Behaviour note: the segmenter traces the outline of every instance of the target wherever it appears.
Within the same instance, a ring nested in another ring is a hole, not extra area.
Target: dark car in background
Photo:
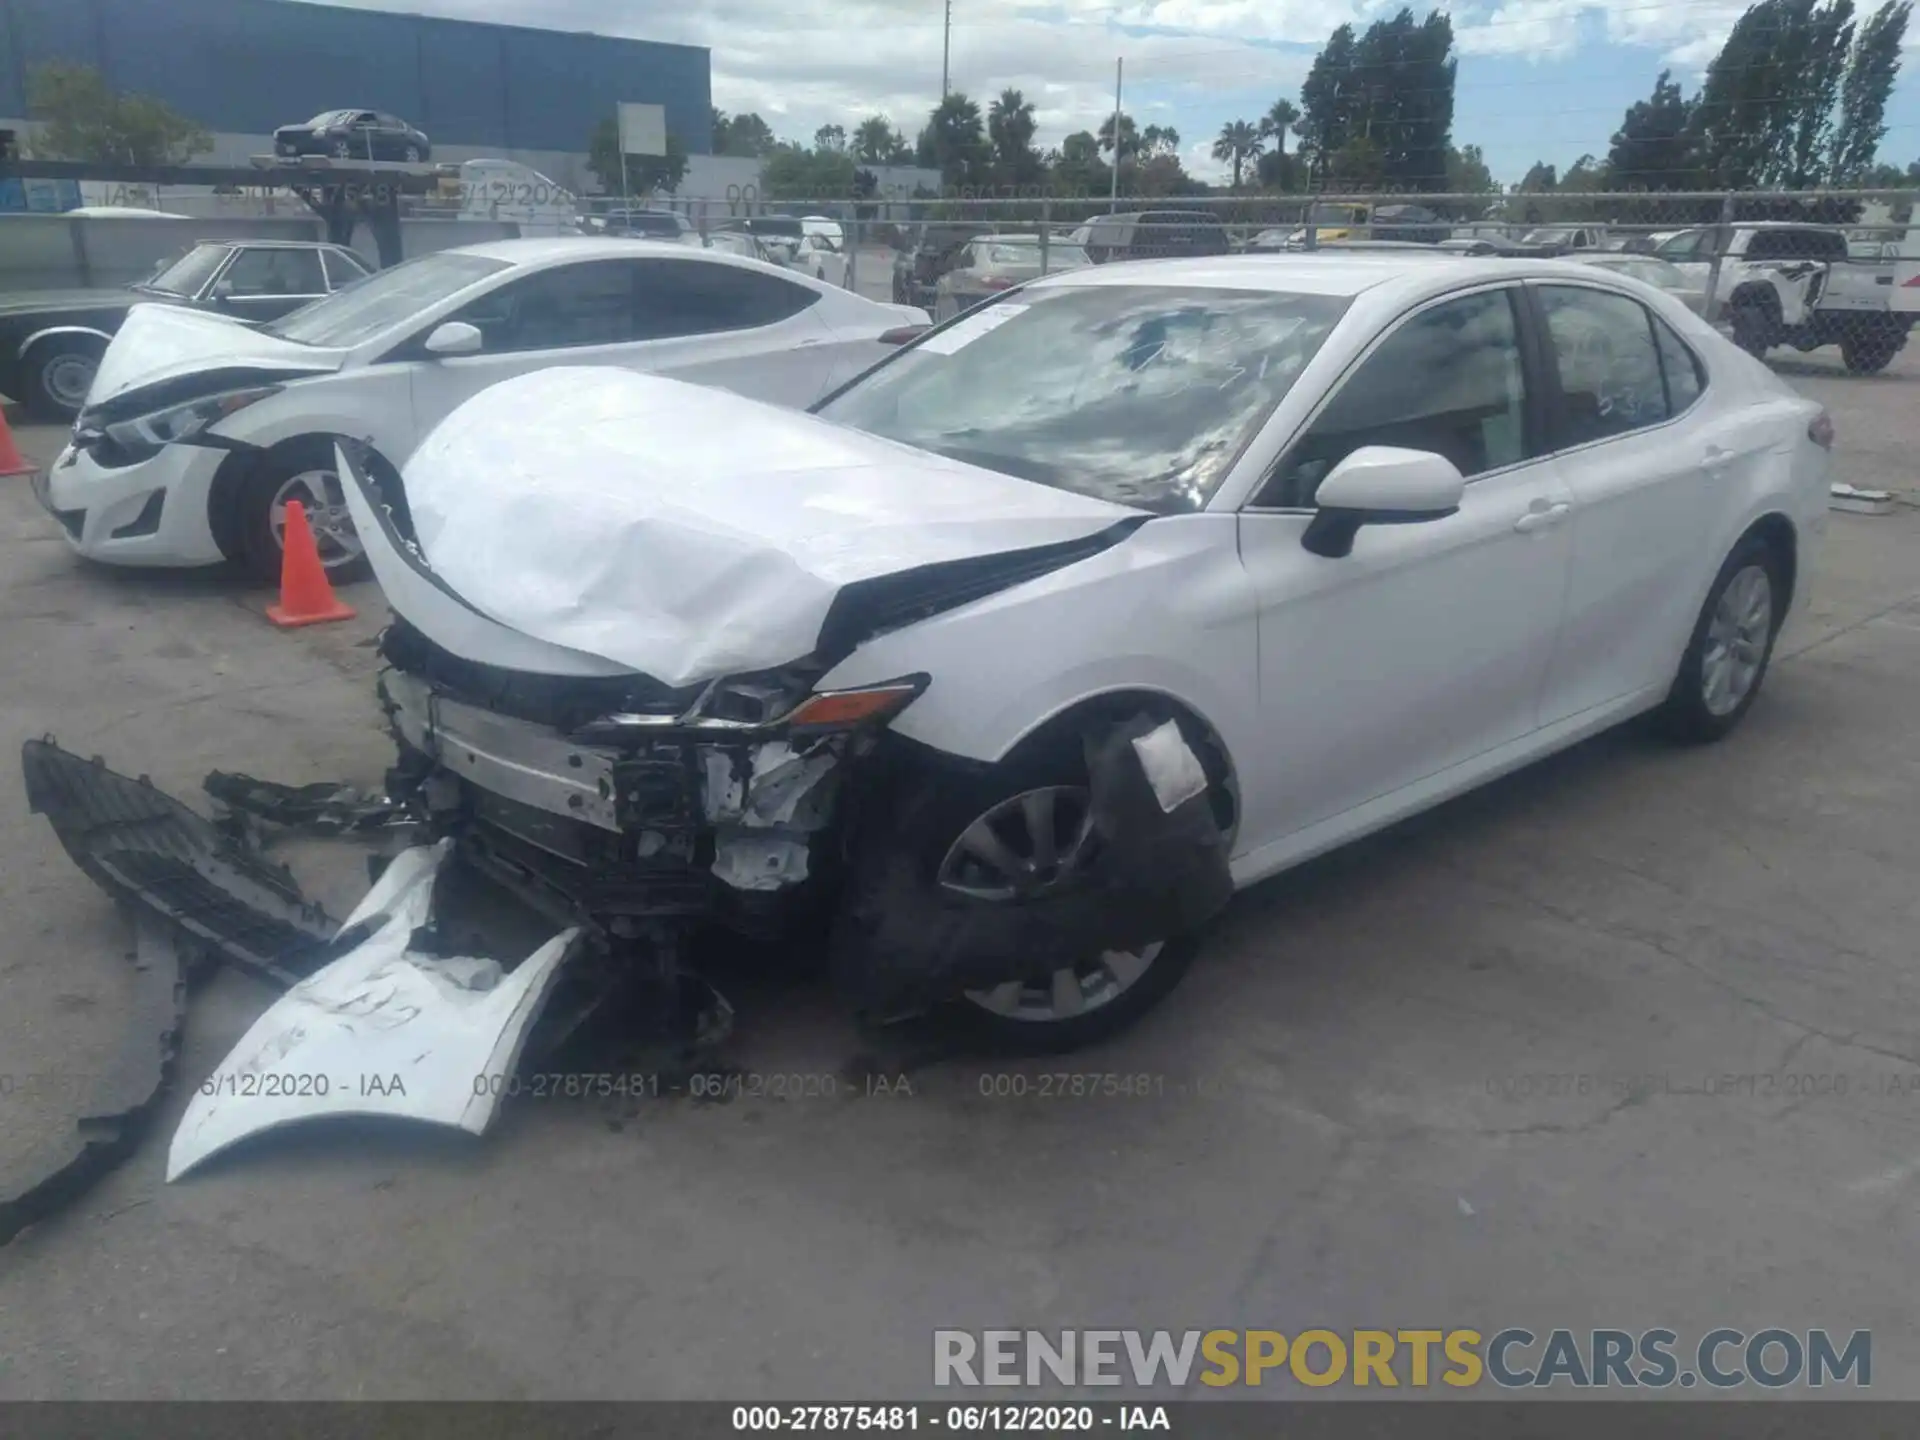
[[[1219,217],[1207,211],[1165,209],[1097,216],[1074,233],[1074,240],[1083,247],[1094,264],[1137,259],[1222,255],[1230,254],[1232,247],[1227,229]]]
[[[373,110],[345,109],[321,113],[303,124],[279,127],[274,133],[274,154],[288,159],[308,155],[326,155],[334,158],[379,161],[422,162],[428,159],[432,151],[427,135],[400,118]]]
[[[589,227],[596,233],[622,235],[701,247],[704,242],[689,218],[676,212],[644,209],[613,209],[589,220]]]
[[[993,233],[994,227],[991,223],[932,221],[923,226],[894,255],[891,301],[932,311],[936,304],[939,281],[963,249],[975,239]]]
[[[274,319],[371,274],[372,267],[351,250],[329,244],[300,241],[202,241],[160,263],[146,279],[120,288],[12,293],[0,297],[0,392],[21,402],[42,419],[68,421],[76,416],[92,383],[99,358],[133,306],[142,303],[181,305],[221,313],[245,324]]]
[[[747,234],[759,241],[774,263],[786,265],[796,258],[806,231],[800,217],[788,215],[760,215],[725,220],[714,229]]]

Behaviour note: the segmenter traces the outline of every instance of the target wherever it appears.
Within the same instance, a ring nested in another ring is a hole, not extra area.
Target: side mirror
[[[1437,453],[1384,446],[1367,446],[1352,452],[1327,475],[1315,494],[1316,514],[1301,537],[1304,549],[1328,559],[1350,555],[1354,539],[1362,525],[1423,523],[1456,514],[1464,492],[1464,477],[1453,463]]]
[[[424,347],[429,353],[444,356],[454,356],[478,353],[485,347],[483,333],[471,323],[455,321],[441,323],[427,338]]]

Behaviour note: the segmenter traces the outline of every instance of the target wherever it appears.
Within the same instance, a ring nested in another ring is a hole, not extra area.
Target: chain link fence
[[[1466,195],[1204,196],[1151,201],[1050,195],[962,196],[868,207],[839,198],[776,202],[751,215],[680,216],[692,243],[715,243],[773,260],[875,298],[916,306],[943,320],[1030,279],[1080,266],[1184,256],[1350,254],[1389,251],[1440,253],[1468,263],[1503,257],[1554,258],[1622,273],[1669,292],[1755,354],[1838,346],[1848,369],[1867,374],[1884,368],[1901,349],[1920,302],[1920,234],[1909,238],[1917,191],[1472,194]]]

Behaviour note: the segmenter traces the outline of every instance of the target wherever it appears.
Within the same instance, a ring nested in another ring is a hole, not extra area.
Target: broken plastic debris
[[[1895,498],[1891,491],[1872,489],[1862,489],[1843,483],[1835,483],[1830,486],[1830,508],[1853,513],[1873,514],[1877,515],[1891,513],[1895,507]]]
[[[805,841],[768,836],[736,836],[717,841],[712,873],[724,883],[736,889],[758,891],[779,889],[802,882],[808,875],[808,850]]]
[[[169,1182],[243,1139],[302,1120],[347,1115],[412,1119],[480,1134],[489,1126],[530,1029],[580,931],[571,928],[557,935],[508,974],[490,959],[432,957],[408,949],[413,933],[429,922],[435,878],[451,853],[451,839],[408,850],[397,856],[340,930],[343,936],[359,927],[369,933],[356,947],[296,985],[265,1012],[193,1098],[168,1151]]]
[[[1206,791],[1208,783],[1203,767],[1180,733],[1177,723],[1169,720],[1148,733],[1133,740],[1132,744],[1163,811],[1170,814],[1182,804]]]

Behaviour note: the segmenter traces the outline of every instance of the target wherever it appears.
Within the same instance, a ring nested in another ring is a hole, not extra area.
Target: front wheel
[[[1737,727],[1758,696],[1785,613],[1787,594],[1783,564],[1776,548],[1761,536],[1749,535],[1729,554],[1707,596],[1669,694],[1656,716],[1657,724],[1670,737],[1685,744],[1718,741]]]
[[[324,570],[335,583],[359,577],[366,567],[365,554],[348,512],[331,440],[295,441],[268,454],[247,480],[240,499],[240,562],[250,577],[263,584],[277,584],[281,576],[288,502],[297,500],[304,508]]]
[[[1885,369],[1903,346],[1904,337],[1876,333],[1857,337],[1851,336],[1841,341],[1842,358],[1849,372],[1859,374],[1877,373]]]
[[[20,398],[37,417],[57,422],[71,422],[80,412],[92,385],[105,344],[97,338],[67,335],[41,341],[30,350],[24,362],[25,392]]]
[[[1740,348],[1756,358],[1763,358],[1772,343],[1772,327],[1770,315],[1758,305],[1739,305],[1732,310],[1729,318],[1733,341]]]

